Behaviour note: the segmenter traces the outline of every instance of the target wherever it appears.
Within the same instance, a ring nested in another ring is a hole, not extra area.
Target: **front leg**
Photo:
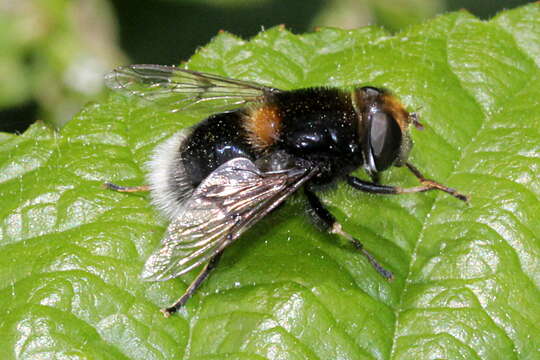
[[[362,253],[379,274],[388,280],[393,280],[393,275],[391,271],[387,270],[381,265],[377,261],[364,247],[362,243],[351,235],[344,231],[340,223],[336,219],[323,205],[315,193],[306,187],[304,187],[304,191],[314,215],[319,219],[326,231],[332,234],[336,234],[343,237],[353,244],[355,248],[361,251]]]
[[[424,177],[422,173],[414,166],[408,162],[405,164],[409,170],[414,174],[422,185],[426,188],[443,191],[465,202],[468,202],[470,198],[468,195],[461,194],[456,190],[452,188],[448,187],[433,180],[428,179]],[[416,188],[421,188],[420,186]],[[415,191],[410,191],[413,192]]]
[[[468,202],[469,198],[468,196],[460,193],[456,190],[429,179],[427,179],[421,174],[419,170],[409,163],[406,163],[407,168],[416,176],[422,185],[409,188],[403,188],[394,186],[382,185],[365,181],[353,176],[347,176],[348,183],[353,187],[359,190],[366,192],[378,194],[401,194],[423,192],[435,190],[439,190],[447,193],[465,202]]]

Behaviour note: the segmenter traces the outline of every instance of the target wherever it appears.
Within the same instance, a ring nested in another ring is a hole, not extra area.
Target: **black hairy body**
[[[295,165],[294,161],[316,164],[321,170],[309,183],[325,185],[349,173],[362,165],[361,148],[358,141],[359,136],[358,121],[349,93],[337,89],[325,88],[310,88],[269,95],[262,104],[256,104],[250,109],[243,109],[213,115],[196,125],[187,139],[178,150],[182,155],[183,164],[187,171],[190,182],[195,187],[213,171],[226,162],[238,157],[246,157],[253,161],[266,157],[272,157],[273,153],[282,152],[290,156],[282,157],[283,161],[293,163],[281,163],[272,165],[282,168]],[[279,123],[273,141],[258,147],[256,140],[264,129],[255,127],[253,132],[248,132],[246,124],[254,121],[253,116],[266,108],[277,108],[275,121]]]

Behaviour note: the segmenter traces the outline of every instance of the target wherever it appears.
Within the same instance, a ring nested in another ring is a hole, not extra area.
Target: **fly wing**
[[[139,96],[146,100],[165,105],[173,111],[180,111],[200,105],[206,106],[214,111],[224,108],[231,108],[238,107],[249,102],[259,101],[263,99],[265,95],[280,91],[277,89],[268,87],[252,82],[237,80],[206,73],[183,69],[172,66],[152,65],[144,65],[140,64],[120,67],[105,76],[105,82],[109,88],[131,95]]]
[[[316,173],[316,169],[294,168],[286,170],[269,172],[261,172],[252,161],[245,158],[235,158],[222,165],[209,175],[186,201],[179,216],[170,223],[160,249],[150,256],[146,263],[141,277],[146,280],[161,281],[176,277],[209,260],[236,239],[253,224],[267,214]]]

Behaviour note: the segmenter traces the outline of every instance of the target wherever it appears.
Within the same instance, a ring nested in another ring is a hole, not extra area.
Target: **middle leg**
[[[314,215],[318,218],[324,227],[329,233],[338,235],[343,237],[353,244],[354,247],[362,252],[362,253],[379,274],[388,280],[393,280],[393,275],[391,271],[387,270],[381,265],[377,261],[372,254],[368,252],[360,241],[344,231],[341,225],[331,213],[327,210],[314,192],[306,187],[304,187],[304,191]]]

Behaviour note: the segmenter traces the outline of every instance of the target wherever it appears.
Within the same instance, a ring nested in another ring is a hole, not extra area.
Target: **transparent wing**
[[[184,204],[184,209],[178,217],[170,223],[160,249],[150,256],[146,263],[141,277],[146,280],[165,280],[179,276],[207,261],[235,240],[254,223],[267,214],[316,173],[316,169],[311,170],[297,168],[272,172],[261,172],[252,161],[245,158],[235,158],[222,165],[207,177]]]
[[[240,106],[248,102],[259,101],[266,95],[280,90],[252,82],[236,80],[211,74],[178,68],[173,66],[151,65],[129,65],[131,66],[120,67],[105,76],[105,81],[108,87],[114,90],[137,96],[149,101],[165,105],[173,111],[178,111],[201,105],[214,109],[227,107],[231,108]]]

